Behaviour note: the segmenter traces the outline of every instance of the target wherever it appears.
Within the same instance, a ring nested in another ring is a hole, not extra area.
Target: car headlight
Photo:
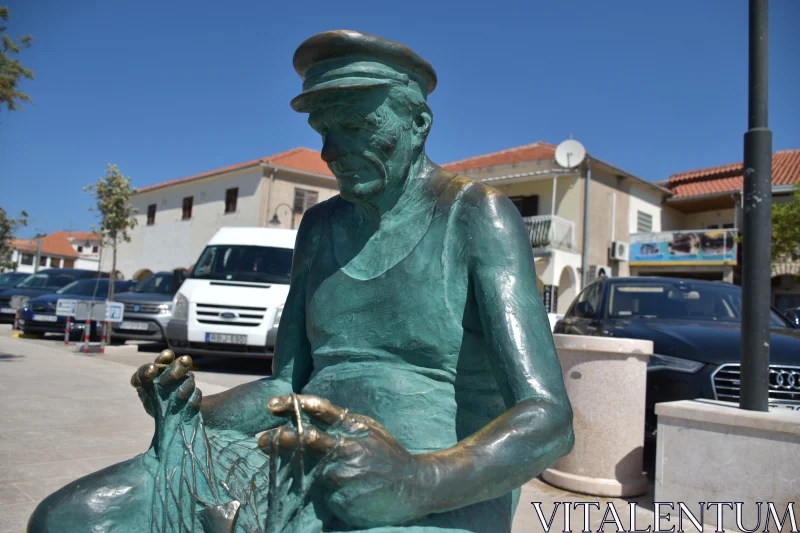
[[[277,309],[273,323],[273,328],[278,328],[282,314],[283,309],[285,305],[280,305]]]
[[[188,320],[188,312],[189,302],[187,298],[183,295],[181,293],[177,293],[174,300],[172,305],[173,313],[172,318],[179,320]]]
[[[670,370],[685,373],[696,373],[705,365],[704,363],[681,358],[657,354],[652,354],[648,360],[647,371]]]
[[[172,309],[172,304],[168,303],[163,303],[165,304],[160,304],[158,307],[159,313],[164,314],[169,313]]]
[[[29,296],[16,295],[11,297],[10,306],[15,309],[22,309],[27,306],[28,301],[31,299]]]

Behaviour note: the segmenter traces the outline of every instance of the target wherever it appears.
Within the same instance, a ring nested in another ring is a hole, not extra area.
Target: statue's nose
[[[322,160],[327,163],[331,163],[342,157],[346,154],[346,150],[341,147],[332,137],[331,135],[327,135],[322,148],[321,155]]]

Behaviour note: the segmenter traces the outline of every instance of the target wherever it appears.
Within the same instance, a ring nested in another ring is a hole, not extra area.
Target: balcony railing
[[[554,215],[542,215],[530,217],[522,217],[530,237],[531,246],[534,248],[549,248],[571,250],[574,248],[574,222]]]

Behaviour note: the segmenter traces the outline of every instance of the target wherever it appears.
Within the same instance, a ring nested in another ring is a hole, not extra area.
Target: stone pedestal
[[[769,412],[757,412],[738,409],[738,404],[708,400],[687,400],[656,404],[658,420],[655,501],[672,502],[686,502],[693,514],[709,524],[717,524],[716,507],[701,506],[700,502],[743,502],[741,511],[744,527],[765,532],[767,515],[770,519],[770,531],[776,530],[772,506],[779,519],[783,518],[789,504],[794,502],[795,519],[800,522],[797,503],[800,497],[800,469],[796,466],[800,452],[800,412],[775,407]],[[735,508],[721,507],[722,515],[721,525],[731,531],[738,531]],[[785,524],[783,531],[790,531],[790,527]]]
[[[568,395],[574,412],[575,445],[571,453],[562,458],[542,475],[543,479],[553,485],[566,490],[600,496],[626,497],[644,494],[647,490],[647,480],[642,471],[643,459],[646,379],[647,360],[654,349],[651,341],[555,334],[554,338]]]

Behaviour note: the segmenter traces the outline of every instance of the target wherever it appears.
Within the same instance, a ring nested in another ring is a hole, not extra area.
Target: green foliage
[[[32,71],[26,68],[16,59],[12,58],[12,54],[19,54],[21,49],[30,47],[32,36],[25,36],[16,41],[5,33],[6,25],[2,23],[9,20],[9,9],[0,5],[0,33],[2,33],[2,48],[0,48],[0,106],[5,105],[8,111],[14,111],[22,107],[19,102],[32,102],[29,95],[16,89],[21,78],[34,79]]]
[[[130,205],[130,196],[137,191],[132,188],[130,178],[123,176],[116,165],[108,164],[105,175],[94,184],[87,185],[83,190],[91,192],[96,200],[96,207],[90,207],[90,211],[96,211],[100,219],[99,227],[92,226],[93,231],[101,236],[105,243],[111,244],[113,253],[111,282],[109,288],[109,299],[113,301],[114,291],[114,281],[116,277],[116,266],[117,246],[120,241],[130,242],[130,237],[128,231],[134,228],[137,223],[135,216],[137,210]]]
[[[772,262],[800,261],[800,186],[796,186],[793,201],[773,205],[772,216]]]
[[[14,237],[17,230],[21,227],[27,226],[27,213],[23,210],[18,218],[9,218],[4,208],[0,207],[0,271],[9,270],[13,270],[17,267],[11,260],[12,247],[11,246],[11,241]]]
[[[92,227],[107,242],[114,244],[122,240],[129,243],[130,239],[128,231],[136,226],[135,215],[137,211],[130,204],[130,195],[136,192],[131,186],[131,178],[123,176],[116,165],[108,164],[104,178],[99,179],[95,184],[88,185],[82,190],[91,192],[96,199],[96,207],[90,207],[90,211],[96,211],[100,219],[100,224],[98,228]]]

